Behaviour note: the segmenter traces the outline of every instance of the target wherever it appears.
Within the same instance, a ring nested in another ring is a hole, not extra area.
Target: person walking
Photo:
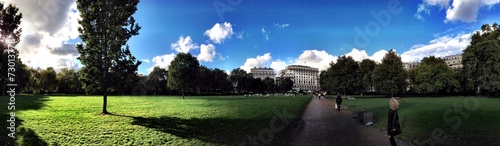
[[[340,107],[342,100],[342,99],[340,95],[340,93],[338,93],[336,99],[336,107],[339,112],[340,110],[341,105]]]
[[[388,120],[387,129],[387,133],[390,138],[390,140],[391,146],[395,146],[397,145],[395,141],[394,136],[398,135],[402,133],[401,128],[399,122],[399,117],[397,111],[399,107],[399,103],[397,99],[393,97],[390,100],[389,104],[390,108],[388,114]]]

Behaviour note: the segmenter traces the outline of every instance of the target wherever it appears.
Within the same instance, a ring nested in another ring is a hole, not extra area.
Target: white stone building
[[[292,89],[296,91],[303,90],[303,91],[312,92],[316,90],[320,90],[319,77],[319,69],[317,68],[313,68],[308,66],[298,65],[290,65],[280,72],[280,78],[283,79],[287,77],[291,78],[294,83]]]
[[[446,63],[447,63],[450,68],[455,69],[461,68],[463,67],[462,60],[462,54],[458,54],[456,55],[446,56],[443,58]]]
[[[274,71],[274,69],[270,68],[252,68],[250,72],[253,76],[253,77],[257,79],[257,78],[261,78],[263,80],[267,77],[268,77],[274,80],[276,75]]]

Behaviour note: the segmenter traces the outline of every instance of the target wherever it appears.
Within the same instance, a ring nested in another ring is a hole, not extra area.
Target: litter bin
[[[352,108],[353,112],[352,110],[353,114],[353,118],[358,118],[359,114],[359,108],[355,107]]]
[[[363,122],[361,122],[365,125],[372,125],[373,123],[373,112],[364,112],[363,115]]]
[[[363,110],[361,110],[357,113],[360,113],[358,115],[360,123],[363,123],[364,121],[364,113],[367,111]]]

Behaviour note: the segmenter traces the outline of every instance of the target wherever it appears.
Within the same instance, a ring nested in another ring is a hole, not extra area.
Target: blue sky
[[[262,0],[181,0],[144,0],[139,3],[137,12],[134,16],[142,28],[139,35],[132,37],[128,43],[134,56],[143,62],[139,69],[139,73],[147,74],[152,67],[157,66],[167,68],[174,55],[180,52],[189,52],[198,58],[201,64],[210,68],[229,70],[240,67],[247,70],[253,67],[272,67],[279,71],[287,65],[296,64],[308,65],[322,69],[327,69],[329,62],[335,61],[338,56],[348,55],[358,60],[369,58],[378,62],[388,50],[395,49],[404,61],[417,61],[428,55],[442,56],[458,54],[469,44],[471,34],[483,24],[500,21],[500,0],[467,1],[459,0],[395,0],[381,1],[359,0],[354,1],[308,0],[287,1],[283,0],[266,1]],[[30,4],[25,2],[16,2],[25,16],[32,14],[34,15],[23,20],[23,36],[19,46],[21,56],[30,66],[43,68],[47,66],[81,68],[81,64],[75,59],[78,55],[73,45],[79,42],[76,21],[78,17],[74,0],[59,1],[50,0],[45,3]],[[50,22],[42,21],[38,15],[49,15]],[[45,7],[54,5],[59,8],[54,11]],[[40,20],[43,23],[32,23]],[[44,58],[39,56],[52,56]]]

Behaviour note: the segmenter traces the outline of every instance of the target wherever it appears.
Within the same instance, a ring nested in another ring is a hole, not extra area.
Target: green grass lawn
[[[403,98],[400,104],[399,114],[403,132],[401,138],[414,144],[421,145],[443,144],[446,145],[500,145],[500,99],[488,98],[462,97],[433,97],[431,98]],[[359,107],[360,109],[374,112],[375,120],[374,126],[386,131],[387,115],[389,108],[389,98],[358,98],[354,100],[344,99],[342,104],[346,105]]]
[[[183,101],[181,97],[151,96],[112,96],[108,98],[108,110],[113,115],[101,115],[102,107],[102,96],[18,96],[16,100],[16,145],[31,145],[37,143],[44,145],[233,145],[248,141],[247,138],[253,138],[262,143],[267,143],[270,137],[280,133],[281,129],[270,130],[270,123],[274,123],[274,127],[280,127],[286,125],[283,121],[297,119],[310,100],[310,96],[285,97],[281,96],[271,97],[214,96],[194,97],[187,97]],[[12,142],[9,138],[4,139],[9,131],[4,128],[8,126],[5,120],[9,118],[7,108],[0,108],[1,120],[0,125],[1,143]],[[0,97],[0,104],[7,106],[8,98]]]

